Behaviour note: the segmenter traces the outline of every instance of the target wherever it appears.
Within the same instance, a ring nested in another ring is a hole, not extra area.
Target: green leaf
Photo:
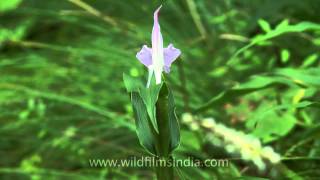
[[[283,63],[287,63],[290,57],[290,53],[289,50],[285,49],[284,48],[281,52],[281,60]]]
[[[282,75],[287,77],[291,79],[296,82],[297,82],[310,86],[320,87],[320,68],[315,68],[301,69],[285,68],[279,69],[275,71],[275,74]]]
[[[279,23],[276,27],[275,29],[280,29],[287,28],[289,25],[289,20],[287,19],[285,19]]]
[[[179,146],[180,140],[180,129],[177,116],[176,117],[174,97],[171,90],[168,88],[169,93],[168,96],[168,107],[169,109],[168,114],[170,134],[170,153]]]
[[[277,139],[289,133],[294,127],[296,123],[296,117],[292,113],[291,109],[302,108],[313,107],[318,108],[320,107],[319,103],[315,102],[304,101],[297,104],[288,104],[274,105],[273,107],[266,109],[266,105],[260,105],[260,108],[255,113],[253,117],[249,119],[246,123],[247,128],[251,129],[253,134],[257,137],[261,138],[265,142],[269,142]]]
[[[142,84],[140,79],[136,78],[135,78],[124,73],[123,74],[123,79],[127,92],[139,92],[139,90],[142,86],[143,88],[143,84]]]
[[[303,62],[303,63],[301,67],[304,68],[308,67],[315,63],[318,58],[318,55],[316,54],[312,54],[308,56]]]
[[[144,103],[147,111],[147,113],[155,131],[158,132],[158,127],[156,117],[156,106],[155,106],[158,99],[158,95],[160,90],[162,86],[162,84],[158,85],[155,84],[153,79],[150,81],[152,82],[148,88],[144,86],[143,86],[142,82],[140,78],[134,77],[124,74],[123,75],[123,80],[126,88],[128,92],[138,92]],[[154,76],[151,77],[154,78]]]
[[[139,141],[142,147],[144,147],[147,151],[148,152],[154,155],[156,155],[155,142],[153,128],[150,122],[146,108],[144,103],[140,95],[136,92],[132,92],[131,95],[131,100],[133,107],[135,118],[136,130]]]
[[[200,143],[198,138],[197,140],[197,137],[194,131],[187,130],[183,130],[182,128],[181,133],[181,144],[180,148],[186,148],[183,150],[191,150],[189,149],[196,151],[200,151],[201,147],[201,141]]]
[[[146,107],[147,111],[148,114],[152,124],[156,132],[159,132],[156,117],[156,103],[158,99],[159,92],[162,86],[162,84],[159,85],[151,84],[152,85],[148,88],[145,87],[141,88],[140,89],[140,94]]]
[[[12,28],[0,28],[0,44],[7,41],[19,41],[23,39],[26,34],[27,31],[29,27],[31,27],[33,21],[32,21],[28,20],[30,21],[25,21],[17,26],[18,27]]]
[[[123,79],[127,90],[131,95],[131,100],[133,107],[134,111],[138,137],[141,145],[149,152],[153,154],[159,155],[163,155],[167,157],[179,144],[180,138],[179,127],[177,118],[175,114],[175,108],[174,99],[172,93],[164,82],[159,85],[152,83],[149,88],[142,86],[140,79],[136,78],[123,74]]]
[[[271,31],[271,28],[269,23],[263,19],[259,19],[258,22],[258,23],[263,30],[267,33]]]
[[[3,12],[15,9],[22,1],[23,0],[1,0],[0,3],[0,12]]]
[[[293,115],[286,113],[282,115],[278,115],[276,111],[271,111],[267,113],[261,114],[260,115],[259,119],[256,119],[255,127],[252,133],[253,134],[257,137],[261,138],[266,143],[279,138],[289,133],[295,125],[296,121],[296,119]],[[247,122],[251,124],[251,120]]]

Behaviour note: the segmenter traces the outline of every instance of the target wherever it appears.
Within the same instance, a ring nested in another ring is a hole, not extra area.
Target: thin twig
[[[106,22],[112,25],[113,26],[118,26],[118,24],[112,17],[105,15],[98,10],[86,3],[80,0],[67,0],[70,2],[74,4],[83,9],[89,13],[97,17],[100,17],[101,18]]]
[[[200,14],[198,13],[195,2],[193,1],[195,0],[186,0],[187,4],[191,14],[191,16],[196,26],[196,27],[200,33],[202,39],[206,39],[207,35],[206,29],[205,28],[201,20]]]

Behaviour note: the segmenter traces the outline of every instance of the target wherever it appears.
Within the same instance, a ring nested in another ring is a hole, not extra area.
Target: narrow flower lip
[[[160,84],[161,82],[161,75],[163,71],[164,61],[163,41],[161,30],[158,19],[159,13],[160,10],[162,6],[160,6],[154,13],[154,22],[151,39],[152,43],[152,59],[154,68],[154,72],[155,76],[156,84]]]
[[[162,9],[162,5],[161,5],[155,10],[154,15],[154,23],[156,23],[157,22],[158,24],[158,17],[161,7]]]

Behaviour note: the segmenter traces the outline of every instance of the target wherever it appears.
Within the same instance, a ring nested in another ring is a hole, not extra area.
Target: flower
[[[152,48],[147,47],[147,45],[143,45],[142,49],[138,52],[136,56],[138,60],[148,68],[149,74],[147,86],[148,87],[150,86],[150,82],[153,74],[154,72],[156,83],[156,84],[160,84],[161,82],[161,76],[163,71],[164,71],[169,74],[171,64],[180,56],[181,52],[180,50],[175,48],[172,44],[169,44],[167,48],[163,48],[163,40],[162,35],[160,30],[160,26],[158,20],[158,15],[160,10],[162,6],[160,6],[154,13],[154,24],[153,26],[151,39],[152,41]]]

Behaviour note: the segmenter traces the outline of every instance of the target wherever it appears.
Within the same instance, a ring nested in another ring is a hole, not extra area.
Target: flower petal
[[[181,52],[180,50],[176,48],[171,44],[169,44],[167,48],[164,48],[164,71],[167,73],[171,72],[170,71],[170,67],[173,62],[180,56]]]
[[[151,48],[148,48],[145,44],[139,52],[138,52],[136,56],[139,61],[147,67],[150,67],[148,66],[152,65],[152,52]]]
[[[169,73],[170,71],[170,67],[165,65],[163,69],[164,69],[165,73]]]
[[[154,13],[154,23],[152,33],[152,55],[153,67],[156,80],[156,84],[160,84],[161,82],[161,75],[163,70],[164,62],[163,42],[162,33],[161,35],[160,26],[158,20],[158,15],[161,8],[161,5]]]

